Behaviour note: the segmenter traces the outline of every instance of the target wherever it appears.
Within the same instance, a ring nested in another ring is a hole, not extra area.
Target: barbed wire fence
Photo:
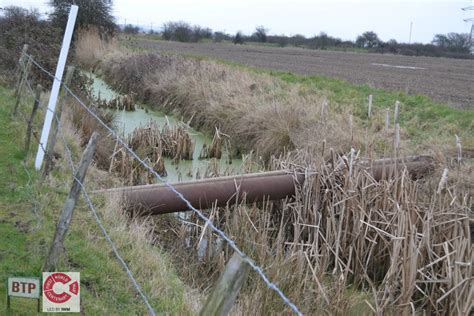
[[[202,220],[221,238],[226,241],[230,248],[241,257],[244,262],[249,265],[251,269],[255,271],[263,281],[269,289],[273,290],[281,299],[283,303],[291,309],[296,315],[303,315],[298,308],[283,292],[276,284],[269,279],[261,267],[257,264],[240,249],[234,240],[230,238],[227,234],[216,226],[203,212],[196,208],[170,183],[161,176],[151,166],[129,147],[127,142],[112,128],[105,123],[93,109],[89,106],[73,91],[71,87],[63,82],[39,63],[30,55],[23,51],[20,60],[20,66],[24,76],[28,76],[26,69],[27,64],[23,58],[27,58],[27,61],[52,79],[60,81],[64,92],[71,97],[112,136],[127,152],[147,170],[161,183],[171,190],[180,199],[186,204],[190,211],[192,211]],[[25,78],[27,91],[43,110],[53,112],[53,116],[56,123],[60,137],[64,147],[68,164],[74,180],[80,187],[85,200],[94,218],[102,233],[112,249],[116,257],[126,272],[134,287],[141,297],[148,310],[150,315],[157,315],[150,303],[148,298],[135,278],[132,272],[118,251],[117,247],[111,238],[102,222],[99,215],[85,186],[75,175],[76,168],[74,167],[73,155],[66,139],[61,121],[55,113],[39,100],[35,99],[35,93],[31,83]],[[20,111],[18,111],[27,124],[29,119]],[[38,143],[42,150],[47,153],[42,143]],[[37,135],[33,132],[35,139],[39,142]],[[53,157],[45,157],[50,160]]]
[[[132,283],[135,288],[144,302],[150,315],[157,315],[150,303],[148,298],[143,291],[141,287],[123,258],[119,253],[115,244],[112,240],[100,218],[84,185],[75,175],[76,169],[74,165],[73,156],[72,152],[67,142],[61,122],[56,113],[53,112],[54,119],[57,125],[59,134],[61,138],[65,151],[68,165],[72,173],[73,179],[81,188],[85,200],[96,222],[105,238],[111,247],[114,254],[126,272]],[[35,99],[35,94],[29,82],[27,82],[27,87],[29,92],[35,101],[39,103],[40,108],[43,108],[43,110],[52,112],[51,110],[41,103],[41,100]],[[43,151],[46,153],[47,151],[43,144],[39,143],[39,139],[36,135],[35,137]],[[28,123],[28,118],[20,110],[19,112],[21,117]]]

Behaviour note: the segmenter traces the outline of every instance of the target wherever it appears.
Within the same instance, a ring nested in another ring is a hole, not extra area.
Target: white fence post
[[[68,22],[66,28],[60,53],[52,88],[44,123],[41,136],[35,163],[35,167],[38,171],[40,169],[43,161],[48,140],[52,122],[60,87],[70,45],[73,33],[78,10],[78,6],[72,4],[69,14]]]
[[[372,113],[372,107],[373,97],[371,93],[368,98],[368,117],[370,120]]]

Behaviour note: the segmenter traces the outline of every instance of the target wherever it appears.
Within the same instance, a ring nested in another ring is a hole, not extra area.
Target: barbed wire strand
[[[75,175],[76,169],[75,169],[71,151],[67,143],[60,120],[56,114],[57,113],[53,113],[53,116],[57,123],[57,127],[63,143],[65,150],[67,154],[67,160],[72,172],[73,179],[78,183],[81,188],[84,197],[93,215],[96,222],[100,228],[103,234],[107,241],[110,245],[115,255],[122,265],[133,284],[135,288],[140,295],[144,302],[147,308],[150,315],[157,316],[147,297],[143,292],[140,286],[134,277],[133,274],[126,263],[122,257],[119,253],[115,244],[110,237],[100,219],[96,210],[84,185],[79,180]],[[43,151],[46,152],[46,150],[41,142],[40,145]],[[20,112],[25,121],[28,121],[24,115],[20,110]],[[40,101],[33,96],[34,100],[40,103]],[[28,84],[29,88],[32,93],[31,85]],[[50,109],[46,108],[47,111],[54,112]]]
[[[119,143],[139,162],[148,170],[161,182],[173,192],[186,204],[189,209],[193,211],[213,230],[223,239],[227,242],[232,249],[239,254],[262,279],[264,281],[268,288],[276,292],[287,306],[291,308],[296,315],[303,315],[296,306],[295,304],[290,301],[282,291],[272,282],[268,278],[261,267],[257,265],[241,250],[237,246],[234,240],[230,239],[225,233],[214,225],[210,219],[197,209],[178,191],[166,180],[161,177],[156,171],[137,155],[121,138],[114,130],[104,123],[102,119],[83,102],[66,84],[62,83],[64,88],[81,106],[105,128],[110,132]],[[32,58],[32,63],[55,80],[60,80],[53,75],[43,67],[40,65]]]

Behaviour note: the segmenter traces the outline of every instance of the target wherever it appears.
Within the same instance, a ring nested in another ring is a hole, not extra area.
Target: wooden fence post
[[[26,156],[27,156],[29,150],[31,138],[32,128],[34,120],[37,110],[39,106],[42,88],[43,87],[39,84],[38,84],[35,91],[35,99],[33,105],[32,112],[30,118],[28,122],[26,136],[25,142],[25,146]]]
[[[398,100],[395,102],[394,119],[394,125],[398,123],[399,123],[399,117],[400,107],[400,103]]]
[[[369,120],[370,120],[372,112],[372,107],[373,97],[371,93],[368,98],[368,116]]]
[[[455,135],[456,142],[457,154],[457,163],[460,164],[461,164],[462,158],[462,151],[461,140],[459,136],[457,135]]]
[[[235,252],[227,264],[224,271],[213,290],[209,296],[204,306],[200,312],[200,316],[215,315],[228,315],[241,288],[246,279],[250,266],[238,253]]]
[[[353,116],[351,113],[349,116],[349,126],[351,141],[351,146],[354,146],[353,140],[354,140],[353,122]]]
[[[22,75],[25,69],[25,60],[27,51],[29,46],[27,45],[29,44],[24,44],[22,49],[21,54],[18,61],[18,65],[16,73],[16,78],[17,78],[15,86],[15,94],[13,95],[17,96],[18,91],[21,79],[22,79]]]
[[[19,84],[16,96],[17,97],[13,112],[14,115],[18,114],[17,113],[18,108],[19,104],[20,104],[22,91],[26,81],[27,81],[29,72],[31,68],[32,62],[31,63],[31,58],[29,58],[22,76],[22,79],[20,80],[20,84]]]
[[[385,113],[385,132],[388,132],[390,125],[389,126],[390,122],[390,112],[389,108],[386,108]]]
[[[48,272],[56,267],[59,257],[62,252],[64,247],[63,244],[72,219],[75,206],[82,188],[80,183],[83,183],[87,170],[92,160],[97,143],[99,134],[95,131],[92,135],[80,161],[79,167],[76,171],[70,191],[60,216],[55,233],[54,238],[44,264],[43,271]]]
[[[57,138],[57,135],[59,127],[58,120],[61,120],[62,113],[67,97],[67,91],[63,88],[60,95],[58,103],[60,105],[55,114],[55,118],[53,120],[52,125],[52,129],[46,152],[45,158],[45,162],[42,176],[43,178],[47,177],[50,171],[52,163],[52,158],[54,154],[54,149]],[[64,84],[68,86],[71,82],[72,78],[75,68],[74,66],[68,66],[65,78]]]

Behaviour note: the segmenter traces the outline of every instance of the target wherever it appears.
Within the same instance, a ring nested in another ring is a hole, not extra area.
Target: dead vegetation
[[[121,111],[123,110],[126,111],[135,111],[136,108],[134,100],[132,96],[127,94],[128,95],[118,96],[110,100],[101,99],[101,97],[97,98],[96,102],[99,108],[106,109]]]
[[[117,43],[112,39],[108,41],[105,41],[101,39],[99,32],[96,28],[91,28],[87,29],[82,29],[78,31],[77,39],[75,42],[75,58],[84,68],[92,70],[98,63],[103,56],[107,53],[116,49],[117,49]]]
[[[188,125],[182,122],[177,123],[179,124],[171,125],[168,120],[167,122],[163,127],[161,135],[161,141],[163,149],[163,155],[172,159],[176,162],[179,162],[179,160],[192,160],[194,151],[194,144],[190,137]]]
[[[81,142],[81,146],[85,146],[93,132],[96,131],[100,134],[94,159],[99,168],[104,170],[108,170],[110,163],[110,156],[114,151],[114,142],[112,138],[110,138],[109,132],[93,117],[73,98],[69,98],[68,103],[64,108],[70,108],[70,119],[74,127],[80,132]],[[103,111],[96,107],[92,106],[92,110],[100,117],[103,122],[109,126],[115,127],[115,113],[108,111]],[[85,95],[79,94],[82,99],[87,99]]]
[[[134,152],[157,172],[161,176],[166,176],[167,174],[162,153],[162,140],[159,128],[155,121],[150,120],[145,126],[136,128],[128,138],[128,145]],[[119,147],[120,156],[115,159],[115,165],[110,169],[118,171],[123,178],[127,178],[127,174],[129,177],[129,185],[145,184],[156,182],[155,176],[130,154],[121,144]]]
[[[403,167],[392,177],[376,181],[362,165],[353,160],[353,168],[349,167],[350,157],[341,157],[349,163],[337,171],[338,163],[322,163],[331,159],[316,159],[304,150],[272,161],[273,168],[306,172],[306,182],[299,188],[295,198],[280,202],[246,205],[245,201],[206,212],[210,219],[235,240],[240,247],[263,268],[269,277],[307,314],[387,314],[421,312],[437,315],[467,315],[471,307],[470,291],[472,250],[469,222],[472,217],[472,202],[462,189],[452,182],[436,194],[440,174],[421,180],[412,179]],[[190,214],[191,218],[181,222],[170,218],[157,217],[153,220],[160,229],[156,230],[159,240],[173,253],[181,275],[195,286],[207,289],[223,270],[225,263],[233,253],[227,245],[194,215]],[[234,314],[268,314],[281,313],[285,308],[279,297],[265,287],[257,275],[253,274],[242,291],[238,305],[233,308]],[[164,224],[167,232],[174,231],[174,238],[162,233]]]
[[[205,159],[212,158],[221,159],[224,145],[225,145],[226,153],[228,157],[228,163],[231,164],[232,160],[231,156],[232,154],[230,144],[229,136],[221,133],[216,127],[216,129],[211,143],[208,147],[205,143],[199,155],[199,159]]]
[[[211,220],[233,238],[239,246],[264,269],[266,273],[305,314],[385,314],[421,312],[438,315],[466,315],[471,308],[470,289],[472,274],[472,253],[470,219],[472,215],[472,199],[458,179],[469,170],[469,165],[439,161],[449,167],[449,175],[441,177],[440,171],[431,177],[420,180],[412,179],[402,167],[395,176],[377,181],[370,175],[364,162],[359,165],[357,155],[338,156],[323,140],[318,147],[315,140],[310,147],[271,159],[270,169],[288,169],[306,173],[306,181],[298,190],[295,198],[279,202],[248,205],[243,201],[223,208],[206,211]],[[153,217],[154,240],[170,252],[182,278],[195,288],[207,291],[222,271],[232,252],[203,222],[190,213],[184,221],[172,216]],[[233,310],[233,314],[269,314],[280,313],[286,308],[279,298],[263,284],[257,275],[251,274]],[[158,157],[161,136],[157,125],[152,122],[131,135],[129,144],[141,156]],[[203,177],[219,177],[218,165],[211,163]],[[122,176],[135,183],[136,172],[126,169]],[[249,171],[256,160],[247,160],[245,169]],[[83,118],[80,126],[87,131],[90,124]],[[131,168],[139,168],[126,156],[116,161],[130,160]]]

